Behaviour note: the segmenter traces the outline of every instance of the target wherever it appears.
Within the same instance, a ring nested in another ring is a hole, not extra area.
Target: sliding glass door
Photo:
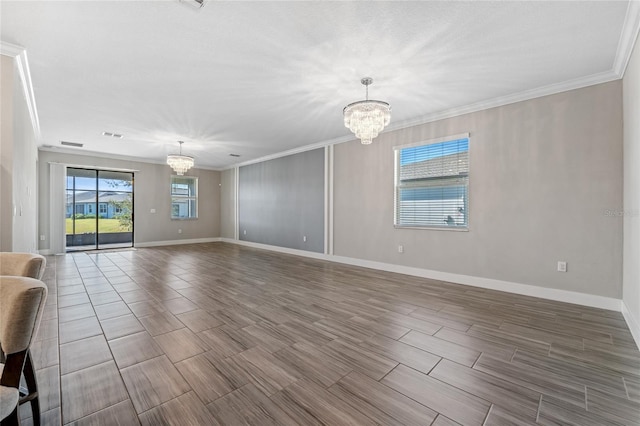
[[[129,247],[133,247],[133,173],[126,172],[73,168],[68,167],[67,172],[66,187],[66,237],[67,251]]]

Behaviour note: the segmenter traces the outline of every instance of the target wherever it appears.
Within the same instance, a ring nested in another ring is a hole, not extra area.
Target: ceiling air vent
[[[235,157],[240,157],[240,154],[229,154],[230,156]]]
[[[123,135],[121,134],[109,132],[104,131],[102,134],[104,136],[118,138],[123,138]]]
[[[65,141],[60,141],[61,146],[62,145],[81,148],[83,147],[83,144],[81,143],[77,143]]]

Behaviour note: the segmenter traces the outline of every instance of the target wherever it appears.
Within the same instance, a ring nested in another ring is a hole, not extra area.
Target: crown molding
[[[70,148],[47,145],[42,145],[38,147],[39,151],[51,152],[56,153],[82,156],[108,159],[141,163],[168,166],[165,162],[139,157],[116,154],[112,154],[86,150],[79,148]],[[200,170],[222,171],[224,169],[203,166],[193,167]]]
[[[25,49],[21,46],[6,42],[0,40],[0,54],[11,57],[15,57],[22,53]]]
[[[621,79],[625,71],[640,31],[640,0],[630,0],[627,9],[613,66],[610,70],[566,81],[536,88],[488,100],[440,111],[419,117],[390,124],[383,132],[388,132],[407,128],[484,110],[582,88]],[[221,170],[226,170],[270,160],[331,145],[338,144],[357,140],[352,134],[304,146],[235,164]]]
[[[563,82],[557,83],[528,90],[463,106],[437,112],[416,118],[403,121],[391,125],[384,131],[393,131],[467,114],[547,96],[621,79],[613,70],[603,72],[594,74]]]
[[[38,143],[41,139],[41,133],[35,97],[31,77],[28,59],[26,50],[23,47],[2,41],[0,41],[0,53],[7,56],[13,57],[16,62],[19,76],[22,86],[28,110],[36,141]]]
[[[327,146],[338,144],[355,140],[354,135],[347,135],[299,147],[254,159],[231,165],[222,169],[223,170],[227,170],[262,162],[287,156],[293,155],[298,153],[305,152],[320,148],[323,148]]]
[[[563,82],[549,85],[509,95],[437,112],[419,117],[390,124],[383,132],[386,133],[407,128],[467,114],[542,97],[604,83],[622,78],[612,70],[603,72]],[[226,170],[262,162],[324,147],[357,140],[352,134],[284,151],[239,163],[234,164],[221,170]]]
[[[636,0],[631,0],[628,5],[627,11],[623,25],[613,66],[613,71],[621,78],[623,77],[637,39],[640,32],[640,1]]]

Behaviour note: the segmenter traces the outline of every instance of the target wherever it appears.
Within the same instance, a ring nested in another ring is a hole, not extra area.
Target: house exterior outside
[[[66,203],[66,218],[70,218],[74,215],[97,215],[103,219],[108,219],[115,218],[122,213],[122,209],[118,207],[116,203],[131,200],[131,193],[113,192],[100,192],[96,203],[96,191],[75,191],[75,204],[74,201],[74,196],[72,191],[68,191]],[[74,203],[75,205],[75,213],[74,210]]]

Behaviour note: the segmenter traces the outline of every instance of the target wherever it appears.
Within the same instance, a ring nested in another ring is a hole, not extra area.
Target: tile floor
[[[640,354],[620,313],[268,252],[221,243],[49,256],[45,279],[51,291],[33,353],[40,388],[42,417],[44,425],[183,425],[394,424],[421,425],[563,424],[596,425],[640,424]],[[28,406],[20,409],[25,425],[31,422]]]

